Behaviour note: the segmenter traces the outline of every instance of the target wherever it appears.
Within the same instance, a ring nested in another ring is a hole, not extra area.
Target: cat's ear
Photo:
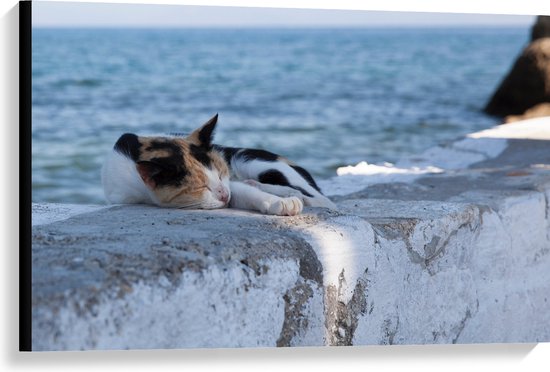
[[[212,147],[212,143],[214,131],[217,123],[218,117],[218,113],[199,128],[192,132],[187,138],[190,142],[196,145],[206,149],[210,149]]]
[[[118,139],[114,147],[114,150],[129,157],[136,162],[139,159],[141,143],[139,141],[139,137],[132,133],[125,133]]]
[[[144,182],[150,189],[154,189],[157,185],[158,178],[164,173],[166,172],[166,168],[159,164],[155,162],[149,161],[138,161],[136,164],[136,168],[140,176]]]

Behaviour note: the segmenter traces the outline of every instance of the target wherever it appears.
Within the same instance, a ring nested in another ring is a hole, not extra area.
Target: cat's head
[[[168,207],[202,209],[210,209],[221,208],[227,205],[230,199],[229,176],[229,169],[224,159],[212,146],[213,133],[217,122],[218,115],[214,115],[209,121],[186,137],[146,137],[128,133],[121,136],[115,146],[116,150],[130,157],[134,162],[138,173],[149,190],[150,195],[158,205]]]

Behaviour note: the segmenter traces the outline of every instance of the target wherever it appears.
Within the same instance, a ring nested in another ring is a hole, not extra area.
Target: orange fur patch
[[[173,151],[168,148],[155,148],[153,142],[157,143],[168,142],[175,145],[180,149],[182,156],[181,160],[185,167],[186,173],[179,186],[171,185],[162,185],[150,187],[159,201],[164,204],[182,206],[200,203],[203,198],[203,194],[207,192],[208,178],[205,172],[205,166],[194,157],[191,153],[190,146],[193,142],[188,139],[182,138],[152,137],[138,137],[138,141],[142,144],[138,161],[151,161],[152,159],[167,158],[174,156]],[[211,151],[207,154],[210,157],[212,168],[217,170],[221,177],[229,177],[229,169],[225,161],[221,155],[215,151]]]

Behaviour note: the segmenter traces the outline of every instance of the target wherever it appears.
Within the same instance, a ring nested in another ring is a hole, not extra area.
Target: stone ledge
[[[340,209],[337,213],[309,207],[297,217],[272,217],[241,210],[188,211],[163,209],[147,206],[78,206],[33,204],[33,325],[33,350],[52,350],[343,345],[506,342],[531,342],[550,341],[550,146],[550,121],[538,119],[485,131],[429,150],[415,159],[405,159],[396,165],[401,169],[432,164],[443,172],[422,174],[347,175],[322,182],[324,188],[339,185],[332,194]],[[342,194],[343,179],[354,184]]]

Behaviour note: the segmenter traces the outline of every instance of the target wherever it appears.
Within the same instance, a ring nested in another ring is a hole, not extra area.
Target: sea
[[[190,132],[217,113],[219,119],[214,141],[223,145],[266,149],[284,156],[307,169],[318,179],[335,177],[337,168],[365,161],[371,164],[396,161],[438,144],[500,123],[500,119],[485,115],[482,109],[529,39],[529,28],[432,28],[291,29],[107,29],[33,28],[32,53],[32,202],[105,204],[101,185],[100,170],[105,157],[121,134],[131,132],[138,134]]]

